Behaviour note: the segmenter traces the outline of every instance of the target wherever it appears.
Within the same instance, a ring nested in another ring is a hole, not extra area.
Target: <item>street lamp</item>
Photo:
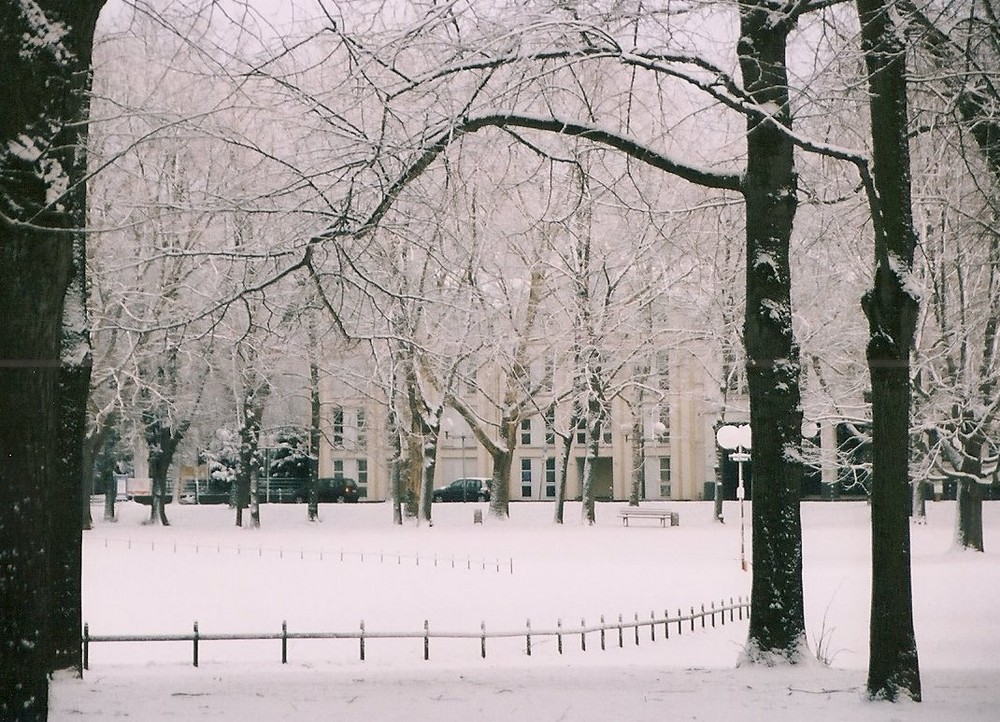
[[[461,433],[457,435],[460,441],[461,465],[461,472],[463,481],[467,479],[466,462],[466,442],[467,434]],[[455,434],[453,432],[455,423],[451,417],[447,417],[441,422],[445,435],[445,439],[454,438]],[[467,484],[463,484],[463,501],[466,501],[467,488]]]
[[[744,505],[745,493],[743,475],[743,464],[751,460],[751,456],[748,452],[752,447],[751,430],[748,424],[738,426],[724,425],[719,428],[716,436],[719,447],[731,451],[730,459],[738,463],[738,475],[737,498],[740,504],[741,560],[741,567],[744,571],[748,570],[745,549],[745,522]]]

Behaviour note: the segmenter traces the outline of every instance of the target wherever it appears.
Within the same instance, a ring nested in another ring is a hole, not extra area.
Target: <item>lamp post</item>
[[[467,479],[466,458],[466,441],[467,435],[463,433],[457,434],[460,441],[461,465],[461,473],[463,481]],[[454,438],[456,436],[453,432],[455,423],[451,417],[445,417],[441,423],[446,439]],[[463,483],[463,501],[468,500],[466,499],[467,491],[467,486]]]
[[[720,447],[729,451],[730,459],[738,463],[738,474],[737,497],[740,507],[740,532],[741,536],[740,545],[741,568],[746,572],[749,567],[746,557],[745,546],[745,520],[744,505],[745,493],[743,475],[743,464],[751,460],[751,456],[748,452],[752,447],[751,431],[748,423],[739,426],[725,425],[721,426],[717,432],[716,438]]]

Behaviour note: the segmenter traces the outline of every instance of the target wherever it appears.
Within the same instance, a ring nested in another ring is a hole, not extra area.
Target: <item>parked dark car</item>
[[[447,501],[451,502],[470,501],[490,501],[490,478],[462,478],[454,481],[448,485],[435,489],[432,494],[433,501]]]
[[[354,479],[346,477],[335,477],[331,478],[321,478],[317,480],[318,503],[338,503],[343,502],[354,503],[359,501],[360,492],[357,483]],[[304,484],[296,491],[295,502],[308,502],[308,486]]]
[[[260,502],[281,503],[303,503],[308,501],[308,480],[304,478],[273,478],[261,483],[259,492]],[[354,479],[346,477],[331,477],[317,479],[318,502],[322,503],[355,502],[359,500],[360,493],[357,483]]]

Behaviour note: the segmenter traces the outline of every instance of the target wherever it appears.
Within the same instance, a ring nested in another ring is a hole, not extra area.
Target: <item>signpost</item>
[[[718,429],[716,438],[720,447],[730,451],[729,458],[738,464],[738,474],[737,497],[740,507],[740,551],[741,569],[746,571],[750,568],[746,558],[745,543],[745,519],[744,506],[745,492],[743,476],[743,463],[751,461],[750,451],[752,447],[751,431],[749,424],[743,424],[739,426],[723,425]]]

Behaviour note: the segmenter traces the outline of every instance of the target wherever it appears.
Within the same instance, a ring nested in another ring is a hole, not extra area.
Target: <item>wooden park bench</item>
[[[624,526],[628,526],[630,518],[642,518],[659,519],[662,527],[666,527],[668,520],[670,526],[679,526],[679,516],[678,512],[663,509],[643,507],[625,507],[620,510],[620,516]]]

